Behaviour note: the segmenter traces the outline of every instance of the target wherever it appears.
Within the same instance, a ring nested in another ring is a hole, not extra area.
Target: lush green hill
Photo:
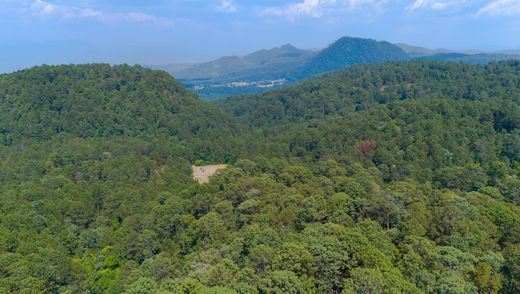
[[[260,94],[233,97],[214,102],[222,109],[242,119],[245,123],[255,126],[263,126],[289,122],[307,121],[333,115],[345,116],[356,111],[367,109],[375,105],[402,100],[422,100],[436,98],[477,100],[494,99],[516,101],[520,100],[520,63],[516,61],[492,64],[484,66],[459,63],[415,61],[411,62],[389,63],[378,65],[370,65],[356,66],[349,70],[337,72],[323,77],[312,79],[284,89]]]
[[[335,42],[325,49],[319,52],[319,54],[292,74],[297,79],[303,79],[313,75],[350,67],[359,64],[366,64],[381,63],[387,61],[394,61],[405,60],[409,58],[407,54],[399,47],[388,42],[357,38],[347,37],[343,37]]]
[[[424,61],[358,66],[279,91],[230,99],[218,104],[228,115],[201,101],[164,73],[146,70],[139,67],[97,65],[36,68],[0,77],[3,139],[0,152],[0,293],[414,293],[516,293],[520,292],[520,65],[516,61],[482,66]],[[230,167],[203,186],[191,179],[190,165],[197,159],[229,161]]]
[[[76,66],[49,66],[39,67],[0,76],[0,126],[3,143],[15,142],[23,138],[49,139],[61,133],[79,137],[103,137],[161,135],[175,137],[182,140],[198,136],[203,136],[226,129],[229,125],[229,119],[205,103],[164,72],[148,70],[140,67],[99,65]]]

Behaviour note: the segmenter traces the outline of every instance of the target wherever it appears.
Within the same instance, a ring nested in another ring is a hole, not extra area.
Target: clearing
[[[209,178],[214,175],[218,174],[219,171],[224,169],[227,168],[227,164],[220,164],[216,165],[196,166],[194,164],[192,167],[193,175],[194,179],[198,181],[200,184],[209,183]]]

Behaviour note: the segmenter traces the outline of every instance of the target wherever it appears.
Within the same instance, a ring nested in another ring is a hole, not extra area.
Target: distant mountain
[[[433,50],[427,48],[416,46],[406,44],[402,43],[397,43],[396,46],[397,46],[410,56],[425,56],[435,54]]]
[[[411,45],[402,43],[395,44],[404,51],[411,57],[420,57],[433,55],[438,54],[449,54],[453,53],[464,54],[479,54],[484,53],[483,51],[473,50],[459,50],[441,49],[443,48],[437,49],[430,49],[418,46]]]
[[[189,68],[194,66],[199,63],[170,63],[172,64],[160,65],[150,65],[146,66],[149,67],[153,69],[156,69],[166,71],[175,76],[178,73]]]
[[[324,73],[340,69],[347,68],[353,65],[360,64],[368,64],[379,63],[387,61],[396,61],[405,60],[409,58],[407,54],[399,47],[388,42],[382,41],[377,41],[369,39],[364,39],[347,37],[343,37],[322,51],[306,64],[299,68],[293,75],[298,80],[300,80],[316,74]]]
[[[186,86],[204,98],[209,100],[229,96],[256,93],[278,88],[307,79],[312,76],[350,67],[359,64],[373,64],[391,61],[401,61],[414,59],[462,62],[477,64],[485,64],[505,60],[520,59],[520,53],[515,51],[486,52],[471,50],[432,49],[400,43],[396,44],[368,39],[348,37],[342,37],[323,50],[306,50],[297,48],[289,44],[271,49],[258,51],[241,57],[235,56],[224,57],[206,63],[194,64],[190,66],[181,64],[159,67],[171,73]]]
[[[367,39],[343,37],[321,51],[299,49],[289,44],[278,48],[258,51],[243,57],[224,57],[207,63],[199,64],[173,74],[187,86],[205,98],[209,99],[232,95],[260,92],[265,90],[279,87],[302,80],[311,76],[349,67],[356,64],[378,63],[388,61],[408,60],[408,55],[399,47],[387,42],[383,42]]]
[[[268,72],[272,75],[284,70],[300,65],[308,60],[317,53],[313,51],[299,49],[289,44],[268,50],[261,50],[242,57],[233,56],[221,58],[207,63],[197,64],[184,70],[178,72],[176,76],[181,79],[193,79],[197,80],[212,79],[225,80],[231,78],[244,80],[251,75],[255,76],[263,72]]]

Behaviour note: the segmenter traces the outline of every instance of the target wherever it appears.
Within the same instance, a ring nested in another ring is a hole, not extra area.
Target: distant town
[[[244,81],[232,82],[221,84],[215,84],[197,85],[193,87],[193,90],[198,91],[208,88],[226,87],[230,88],[247,87],[253,87],[265,89],[284,85],[288,81],[285,79],[277,79],[276,80],[272,80],[250,81],[252,82]]]

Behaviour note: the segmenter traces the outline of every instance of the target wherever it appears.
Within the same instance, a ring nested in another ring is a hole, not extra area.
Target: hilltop
[[[0,123],[2,131],[2,142],[16,143],[23,138],[29,138],[45,140],[61,134],[79,137],[155,136],[160,135],[170,136],[182,140],[200,136],[206,136],[229,127],[229,119],[212,107],[204,102],[180,83],[163,71],[154,71],[137,66],[112,66],[104,64],[44,66],[29,69],[10,74],[0,75]]]

